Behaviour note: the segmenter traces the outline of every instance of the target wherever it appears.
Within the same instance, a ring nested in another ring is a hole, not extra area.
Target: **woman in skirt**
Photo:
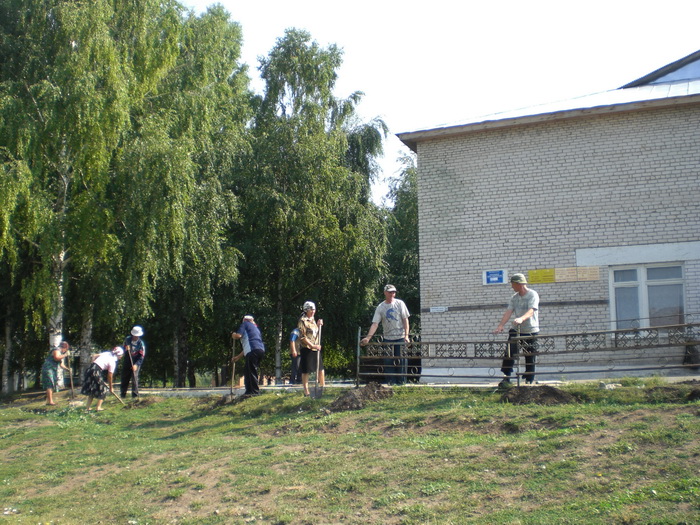
[[[43,364],[41,372],[41,380],[42,386],[46,391],[46,404],[51,406],[56,405],[52,394],[59,391],[58,382],[58,367],[71,373],[70,367],[66,366],[63,360],[70,355],[69,351],[70,347],[66,341],[62,341],[58,346],[53,348]]]
[[[86,371],[81,390],[81,394],[88,396],[86,407],[87,411],[91,410],[90,408],[93,398],[97,398],[96,411],[102,411],[102,404],[108,392],[114,393],[113,386],[113,376],[116,370],[118,360],[123,356],[124,352],[123,347],[117,346],[110,351],[106,351],[98,354]]]
[[[316,310],[315,304],[310,301],[306,301],[303,306],[303,313],[297,325],[301,335],[299,339],[301,346],[301,361],[302,383],[305,397],[310,395],[309,386],[309,377],[310,373],[318,371],[317,383],[321,386],[325,386],[325,372],[323,364],[323,358],[321,354],[320,331],[323,321],[322,319],[315,320],[314,317]]]

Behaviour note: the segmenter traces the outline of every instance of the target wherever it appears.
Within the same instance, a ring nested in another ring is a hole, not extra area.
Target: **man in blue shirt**
[[[237,331],[232,333],[233,339],[240,339],[243,349],[241,353],[234,357],[234,361],[238,361],[242,356],[246,358],[244,377],[245,391],[244,396],[251,396],[260,394],[259,385],[259,368],[260,362],[265,352],[265,348],[260,331],[252,316],[246,315],[243,320]]]
[[[297,342],[301,335],[301,334],[298,328],[294,328],[290,334],[290,347],[291,365],[290,384],[301,384],[301,367],[300,363],[301,359],[300,346],[300,341],[298,344]]]

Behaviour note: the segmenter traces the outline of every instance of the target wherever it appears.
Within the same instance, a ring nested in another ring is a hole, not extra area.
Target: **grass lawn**
[[[276,392],[229,404],[218,398],[173,398],[147,397],[123,407],[110,396],[102,413],[88,413],[61,391],[57,407],[45,407],[42,393],[3,398],[0,407],[0,523],[107,524],[316,524],[339,523],[376,524],[574,524],[700,524],[700,383],[668,384],[655,378],[623,380],[615,390],[600,389],[598,383],[564,385],[558,388],[574,399],[554,404],[504,402],[502,391],[460,388],[396,387],[388,398],[370,402],[360,410],[329,411],[332,402],[351,392],[327,388],[323,399],[314,400],[297,393]]]

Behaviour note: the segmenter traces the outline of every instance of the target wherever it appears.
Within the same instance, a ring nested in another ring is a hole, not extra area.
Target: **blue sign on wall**
[[[483,273],[483,285],[499,284],[503,284],[507,282],[507,271],[503,269],[501,270],[485,270]]]

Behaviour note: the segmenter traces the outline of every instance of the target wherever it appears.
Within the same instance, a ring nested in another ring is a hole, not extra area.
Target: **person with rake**
[[[59,345],[53,348],[45,360],[41,370],[41,380],[42,386],[46,391],[46,405],[51,406],[55,406],[56,404],[53,397],[53,393],[59,391],[58,382],[58,370],[59,366],[70,373],[72,373],[71,369],[65,365],[64,360],[70,356],[70,346],[67,341],[62,341]]]
[[[253,317],[249,315],[245,315],[243,320],[237,331],[231,334],[234,339],[240,339],[243,351],[234,357],[234,363],[245,356],[246,361],[244,372],[244,380],[245,390],[243,397],[255,396],[260,394],[259,383],[259,372],[260,362],[264,356],[265,352],[265,348],[260,330]]]
[[[144,332],[141,326],[134,326],[131,331],[130,335],[126,337],[123,347],[128,357],[123,363],[121,373],[121,399],[126,397],[130,380],[132,383],[132,397],[136,399],[139,395],[139,373],[145,357],[146,350],[144,341],[141,338]]]
[[[298,323],[298,329],[301,335],[299,339],[299,343],[301,347],[301,373],[304,396],[310,396],[309,383],[309,375],[314,370],[317,374],[317,382],[321,389],[325,386],[325,372],[323,364],[323,358],[321,354],[321,328],[323,325],[323,319],[314,320],[314,316],[316,311],[316,307],[314,303],[310,301],[306,301],[303,306],[303,314]]]
[[[90,412],[93,399],[97,399],[95,411],[102,411],[102,404],[108,392],[116,396],[113,387],[113,377],[116,370],[119,359],[124,355],[124,350],[121,346],[116,346],[110,351],[106,351],[93,356],[93,360],[85,373],[81,390],[81,394],[87,396],[86,410]]]

